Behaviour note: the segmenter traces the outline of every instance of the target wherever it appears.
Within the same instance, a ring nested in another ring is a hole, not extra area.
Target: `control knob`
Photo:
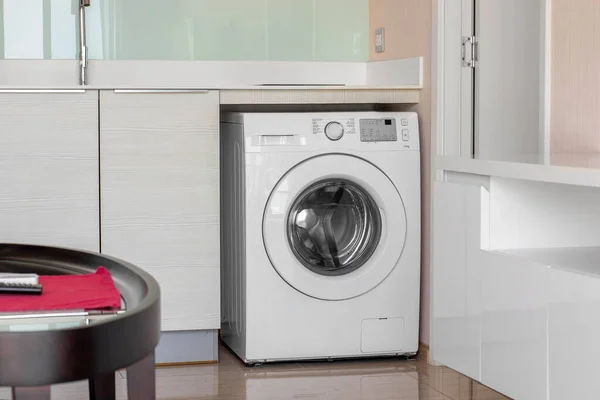
[[[333,141],[336,141],[341,139],[344,134],[344,128],[342,124],[336,121],[333,121],[328,123],[325,127],[324,131],[327,138]]]

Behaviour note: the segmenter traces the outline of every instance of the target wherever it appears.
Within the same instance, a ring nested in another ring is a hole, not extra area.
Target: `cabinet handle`
[[[87,92],[83,89],[0,89],[0,93],[25,93],[25,94],[29,93],[33,94],[48,93],[48,94],[53,93],[76,94],[75,93],[79,94]]]
[[[209,93],[209,90],[203,89],[114,89],[114,93],[130,94],[135,93]]]

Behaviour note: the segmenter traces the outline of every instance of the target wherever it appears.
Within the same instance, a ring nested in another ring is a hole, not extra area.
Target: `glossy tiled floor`
[[[336,400],[502,400],[506,398],[480,385],[471,382],[457,373],[446,368],[430,366],[421,361],[407,361],[392,359],[322,363],[282,364],[246,368],[227,349],[220,349],[220,364],[188,367],[158,368],[157,373],[157,390],[159,399],[170,400],[190,400],[194,399],[209,400]],[[87,399],[87,382],[79,382],[71,384],[52,387],[52,399],[69,400]],[[126,399],[126,374],[117,373],[117,399]],[[9,399],[8,390],[0,392],[0,399]]]

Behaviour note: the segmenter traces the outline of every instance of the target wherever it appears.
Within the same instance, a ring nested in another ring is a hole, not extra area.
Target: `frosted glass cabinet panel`
[[[267,15],[266,22],[266,29],[267,49],[266,58],[276,60],[286,61],[301,60],[313,60],[313,55],[314,43],[316,42],[314,21],[313,19],[316,15],[313,1],[283,0],[272,0],[264,2]]]
[[[95,0],[87,12],[89,56],[94,59],[135,60],[262,60],[287,61],[368,61],[369,11],[369,0]]]
[[[264,6],[257,7],[257,1],[209,0],[96,0],[87,15],[88,26],[88,43],[90,47],[90,57],[96,59],[163,60],[227,60],[239,58],[247,60],[264,59],[266,52],[266,14]]]
[[[315,36],[314,59],[320,61],[334,60],[365,61],[369,60],[369,16],[370,10],[368,1],[356,0],[314,0],[315,6]]]
[[[77,59],[78,36],[77,9],[73,7],[73,0],[2,0],[0,4],[0,59]]]

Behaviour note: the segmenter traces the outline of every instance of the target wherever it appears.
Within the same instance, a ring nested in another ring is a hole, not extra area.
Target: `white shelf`
[[[564,184],[591,187],[600,187],[600,169],[563,166],[519,163],[512,162],[492,161],[463,158],[448,156],[438,156],[435,158],[434,169],[468,174],[533,181]]]
[[[574,247],[552,248],[536,248],[514,249],[504,249],[494,250],[493,252],[516,257],[553,268],[566,270],[582,274],[594,276],[600,278],[600,246],[595,247]]]

